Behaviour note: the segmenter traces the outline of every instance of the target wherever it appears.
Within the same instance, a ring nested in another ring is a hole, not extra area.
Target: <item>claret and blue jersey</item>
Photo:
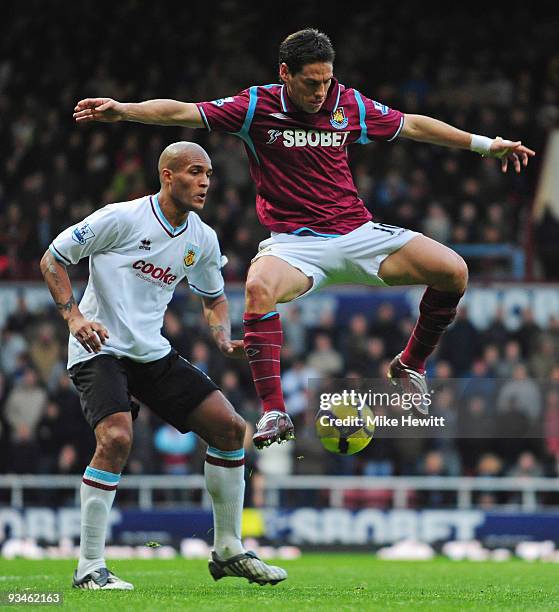
[[[358,195],[348,163],[347,146],[354,143],[365,144],[372,141],[390,141],[396,138],[402,129],[404,118],[402,113],[366,97],[357,90],[345,87],[333,78],[328,95],[322,108],[315,115],[298,110],[289,98],[285,85],[277,84],[251,87],[235,96],[196,104],[208,129],[232,133],[243,140],[248,153],[251,175],[257,188],[257,213],[262,224],[272,232],[299,233],[308,229],[319,235],[334,235],[347,234],[372,218]]]

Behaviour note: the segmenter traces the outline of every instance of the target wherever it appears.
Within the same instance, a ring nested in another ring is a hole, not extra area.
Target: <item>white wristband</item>
[[[478,153],[482,155],[486,155],[490,154],[491,146],[493,142],[493,139],[480,135],[472,134],[471,142],[470,146],[470,150]]]

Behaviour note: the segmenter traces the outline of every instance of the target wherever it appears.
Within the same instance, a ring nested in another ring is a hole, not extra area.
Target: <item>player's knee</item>
[[[223,440],[228,446],[235,449],[242,448],[244,444],[244,440],[246,429],[246,422],[241,416],[234,412],[234,415],[223,434]]]
[[[104,454],[113,457],[117,457],[120,459],[126,459],[130,451],[132,444],[132,432],[130,428],[117,424],[106,426],[103,430],[102,434],[98,436],[97,445]]]
[[[212,445],[215,446],[221,450],[235,450],[243,447],[246,428],[246,423],[242,417],[236,413],[233,413],[232,417],[227,422],[216,437]]]
[[[247,311],[259,310],[268,308],[273,309],[276,303],[275,297],[272,288],[263,276],[259,275],[255,275],[248,278],[245,286]]]
[[[437,277],[437,282],[433,286],[441,291],[456,292],[460,293],[464,291],[466,287],[468,279],[468,270],[467,265],[463,258],[456,253],[451,251],[451,255],[445,260],[444,264],[438,272]]]
[[[231,434],[234,439],[235,443],[238,444],[238,448],[242,447],[244,444],[245,435],[246,431],[246,423],[244,419],[240,415],[236,414],[236,417],[232,426],[232,430]]]
[[[451,276],[454,289],[458,292],[464,291],[467,285],[468,279],[468,268],[466,263],[464,259],[460,256],[456,254]]]

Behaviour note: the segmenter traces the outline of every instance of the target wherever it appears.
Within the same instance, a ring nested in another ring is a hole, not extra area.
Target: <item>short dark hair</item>
[[[314,28],[308,28],[289,34],[281,44],[279,50],[279,64],[284,63],[288,66],[290,73],[295,74],[303,69],[305,65],[318,62],[334,63],[335,53],[332,43],[327,35]]]

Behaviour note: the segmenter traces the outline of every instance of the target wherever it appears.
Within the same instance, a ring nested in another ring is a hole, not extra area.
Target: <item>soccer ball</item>
[[[339,405],[331,404],[327,407],[323,407],[318,411],[315,421],[317,434],[325,449],[336,454],[351,455],[361,451],[371,442],[374,434],[374,415],[370,407],[364,406],[360,409],[355,405],[347,402]]]

